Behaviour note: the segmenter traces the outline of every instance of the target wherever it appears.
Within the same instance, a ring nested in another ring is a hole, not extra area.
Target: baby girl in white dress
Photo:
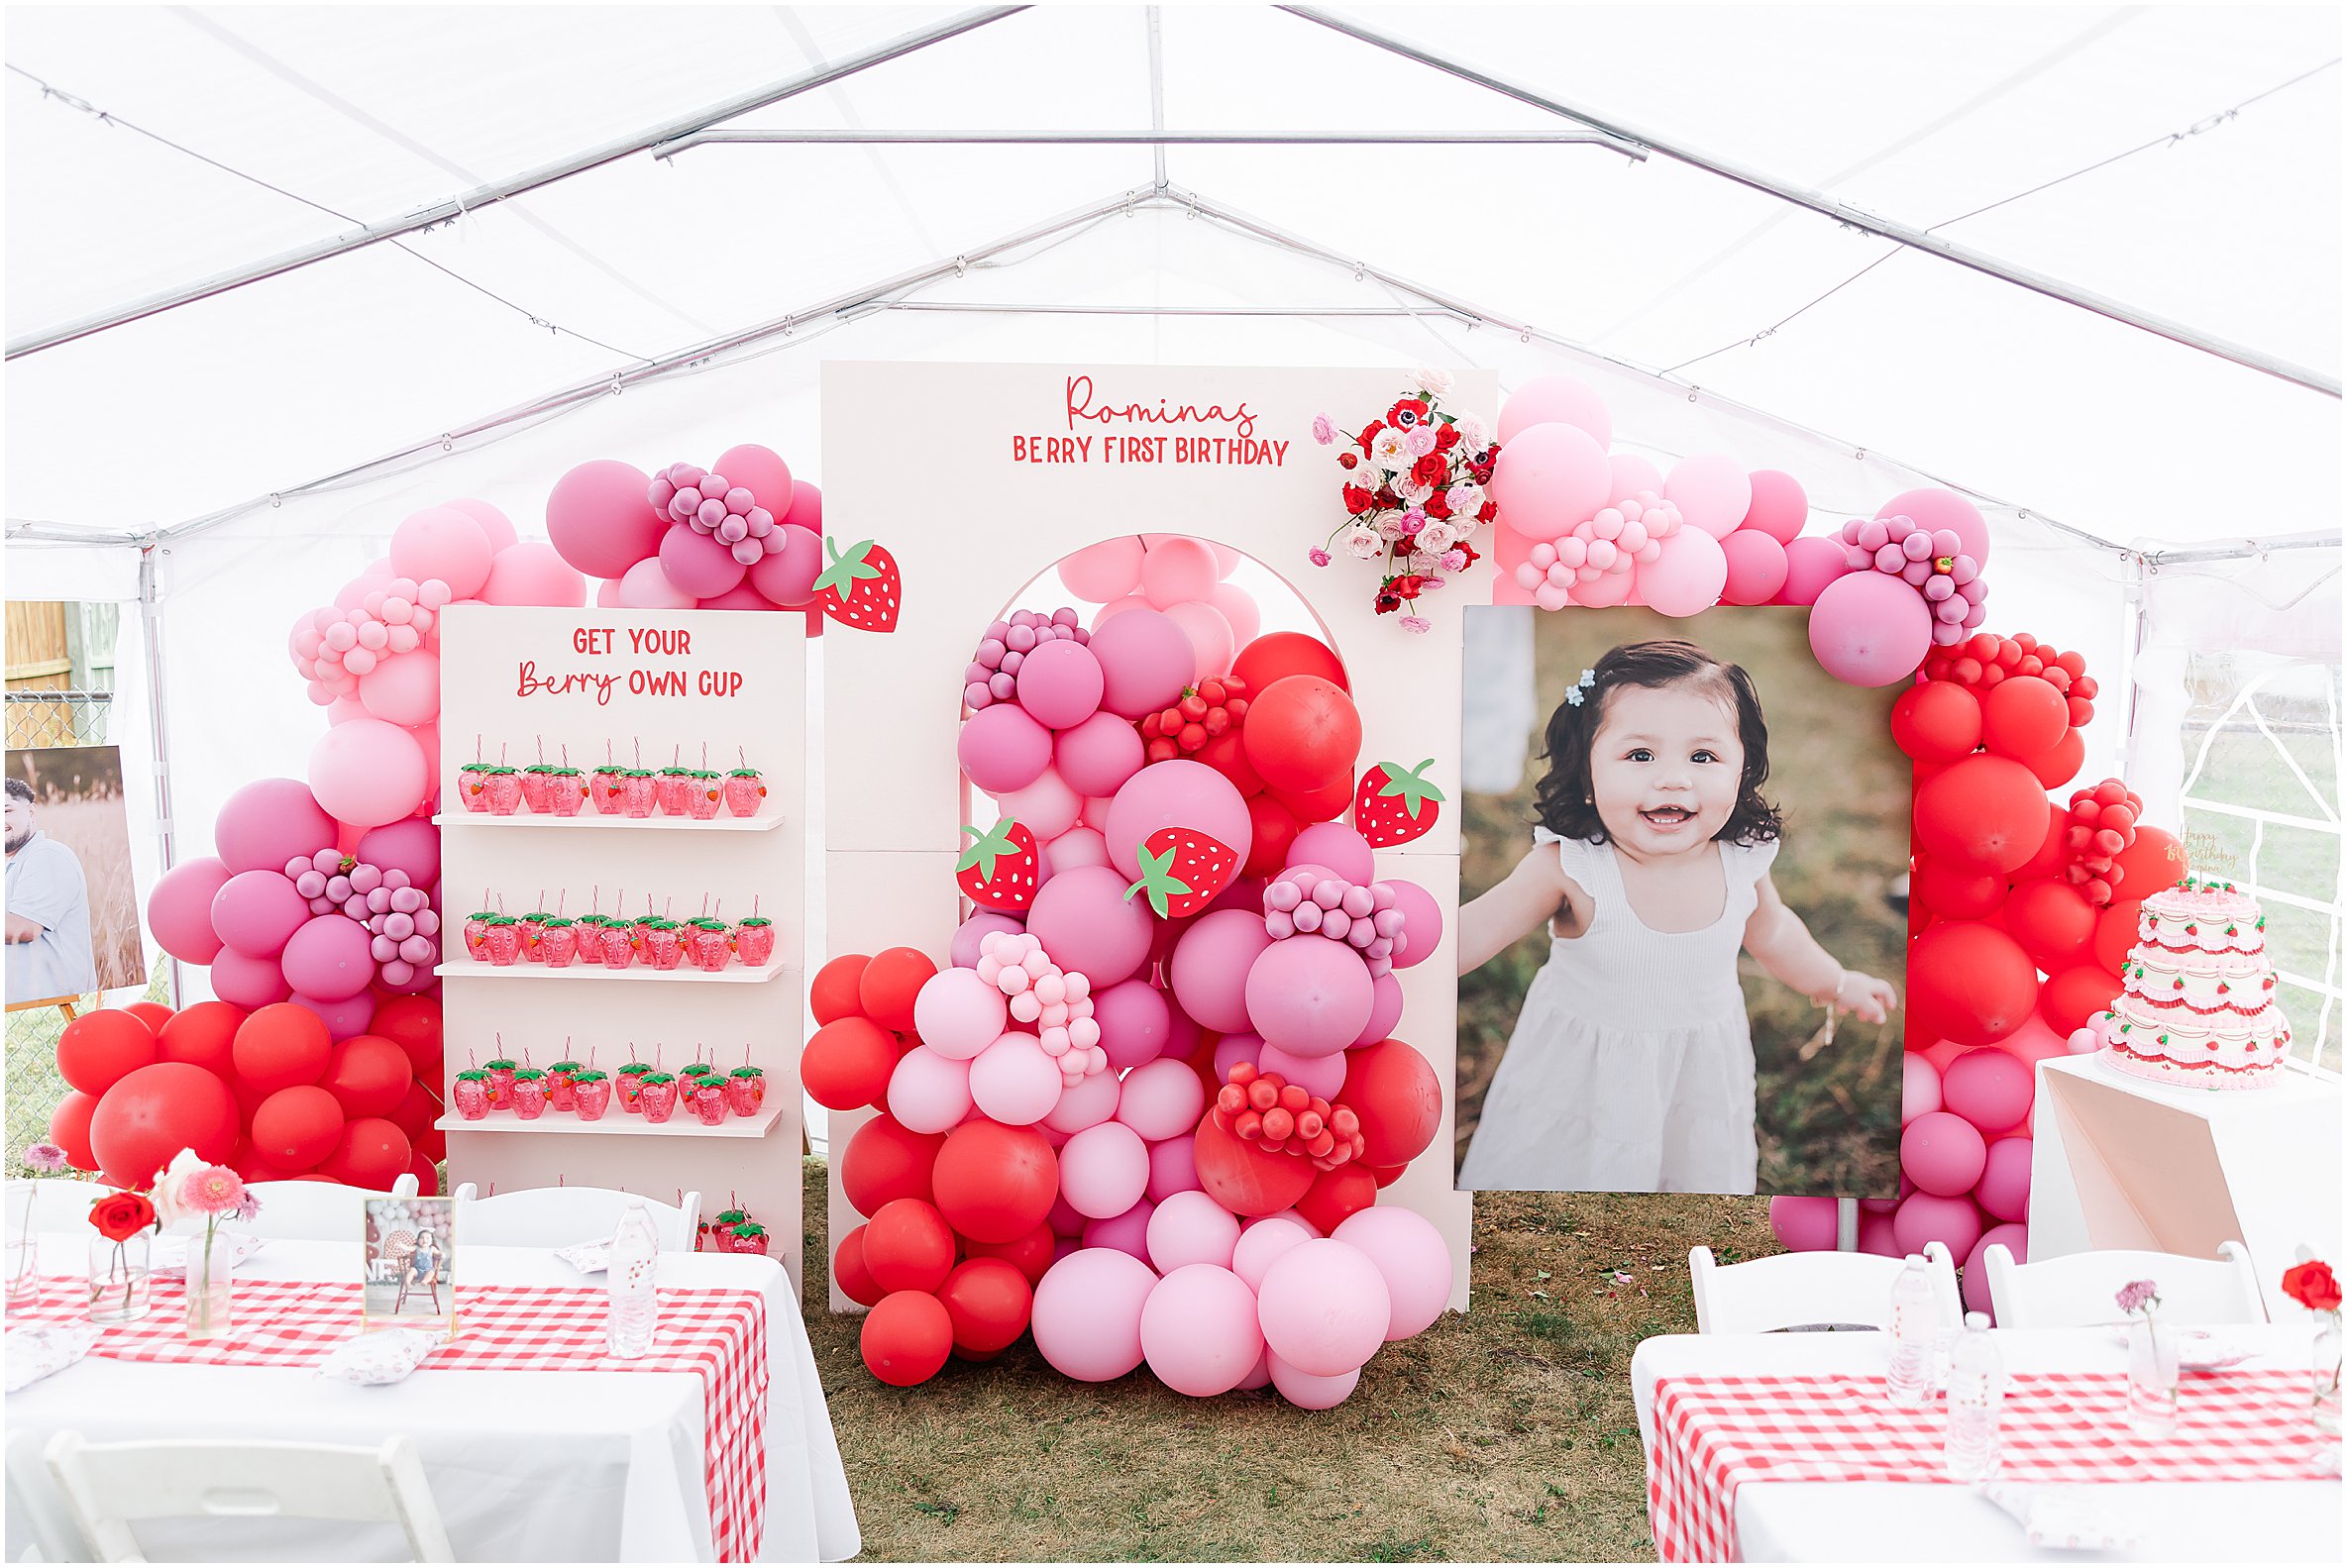
[[[1612,648],[1569,691],[1547,727],[1547,774],[1538,784],[1535,846],[1504,881],[1460,910],[1459,969],[1467,974],[1547,920],[1552,939],[1549,956],[1530,987],[1458,1177],[1461,1189],[1753,1194],[1757,1180],[1755,1058],[1736,959],[1744,948],[1775,979],[1821,1002],[1878,1023],[1897,1002],[1887,982],[1842,968],[1780,899],[1768,875],[1781,829],[1778,814],[1760,792],[1768,773],[1766,725],[1751,678],[1686,641],[1654,641]]]

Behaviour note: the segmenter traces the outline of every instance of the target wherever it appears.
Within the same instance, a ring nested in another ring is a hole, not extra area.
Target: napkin
[[[67,1324],[12,1328],[5,1335],[5,1391],[12,1395],[33,1383],[83,1358],[98,1335],[97,1327],[88,1323]]]
[[[556,1250],[554,1255],[583,1275],[588,1275],[607,1272],[611,1242],[607,1240],[589,1240]]]
[[[151,1273],[156,1279],[184,1279],[191,1254],[199,1255],[203,1244],[201,1236],[179,1236],[166,1234],[155,1237],[150,1252]],[[212,1266],[219,1273],[232,1272],[266,1245],[265,1238],[223,1230],[215,1236],[212,1245]]]
[[[1988,1482],[1979,1489],[1990,1502],[2022,1524],[2031,1545],[2043,1549],[2088,1551],[2126,1550],[2137,1544],[2135,1535],[2078,1488],[2036,1487]]]
[[[325,1357],[318,1370],[320,1377],[361,1386],[380,1386],[402,1382],[445,1337],[438,1331],[395,1327],[364,1332],[342,1342]]]

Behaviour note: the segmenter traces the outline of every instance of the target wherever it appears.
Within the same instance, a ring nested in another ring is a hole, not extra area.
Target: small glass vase
[[[6,1303],[11,1307],[30,1306],[38,1301],[41,1293],[38,1266],[38,1244],[33,1228],[33,1211],[37,1191],[31,1183],[23,1183],[21,1201],[10,1204],[6,1242]]]
[[[101,1235],[91,1237],[88,1254],[88,1317],[99,1323],[127,1322],[147,1316],[152,1309],[151,1277],[151,1236],[143,1231],[118,1244]]]
[[[2164,1438],[2175,1433],[2179,1412],[2179,1338],[2174,1328],[2142,1316],[2128,1322],[2128,1425],[2140,1435]]]
[[[2340,1315],[2334,1312],[2328,1315],[2315,1337],[2311,1359],[2310,1411],[2314,1424],[2327,1437],[2336,1440],[2342,1431],[2342,1333]]]
[[[186,1283],[185,1326],[188,1339],[197,1340],[213,1339],[225,1335],[230,1325],[233,1296],[233,1279],[226,1255],[215,1258],[212,1235],[199,1243],[190,1238]]]

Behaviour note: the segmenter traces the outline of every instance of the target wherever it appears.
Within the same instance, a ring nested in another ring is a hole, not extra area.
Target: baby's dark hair
[[[1767,731],[1757,688],[1742,667],[1721,662],[1698,645],[1682,640],[1654,640],[1613,647],[1597,661],[1589,685],[1579,688],[1580,701],[1561,701],[1547,724],[1544,756],[1550,768],[1536,787],[1536,809],[1540,823],[1562,838],[1601,842],[1607,837],[1592,796],[1591,752],[1612,693],[1626,686],[1658,688],[1689,682],[1732,704],[1745,754],[1737,803],[1717,839],[1743,845],[1770,841],[1781,835],[1780,813],[1760,791],[1768,775]]]

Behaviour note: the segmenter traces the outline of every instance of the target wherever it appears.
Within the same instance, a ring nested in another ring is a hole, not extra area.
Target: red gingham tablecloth
[[[742,1290],[659,1290],[659,1324],[653,1352],[633,1361],[610,1357],[606,1342],[608,1296],[602,1289],[481,1284],[459,1288],[459,1338],[434,1349],[419,1371],[625,1372],[695,1373],[704,1385],[706,1494],[716,1560],[741,1563],[755,1559],[762,1541],[765,1499],[765,1417],[770,1392],[765,1302],[757,1292]],[[230,1330],[221,1338],[196,1342],[186,1337],[184,1285],[175,1281],[155,1281],[153,1312],[137,1321],[103,1326],[90,1354],[121,1360],[254,1366],[316,1367],[333,1345],[357,1333],[363,1323],[359,1283],[241,1279],[236,1282]],[[86,1279],[53,1275],[45,1279],[39,1303],[9,1309],[14,1321],[69,1322],[85,1320]]]
[[[1889,1405],[1880,1376],[1674,1376],[1657,1382],[1653,1411],[1654,1439],[1648,1457],[1651,1523],[1659,1558],[1668,1562],[1734,1560],[1734,1506],[1737,1487],[1748,1481],[1944,1482],[1945,1400],[1906,1409]],[[2141,1436],[2125,1423],[2126,1378],[2118,1373],[2021,1373],[2009,1377],[2000,1416],[2000,1480],[2029,1483],[2253,1482],[2330,1479],[2325,1445],[2308,1418],[2304,1371],[2232,1370],[2186,1377],[2177,1431],[2165,1440]]]

